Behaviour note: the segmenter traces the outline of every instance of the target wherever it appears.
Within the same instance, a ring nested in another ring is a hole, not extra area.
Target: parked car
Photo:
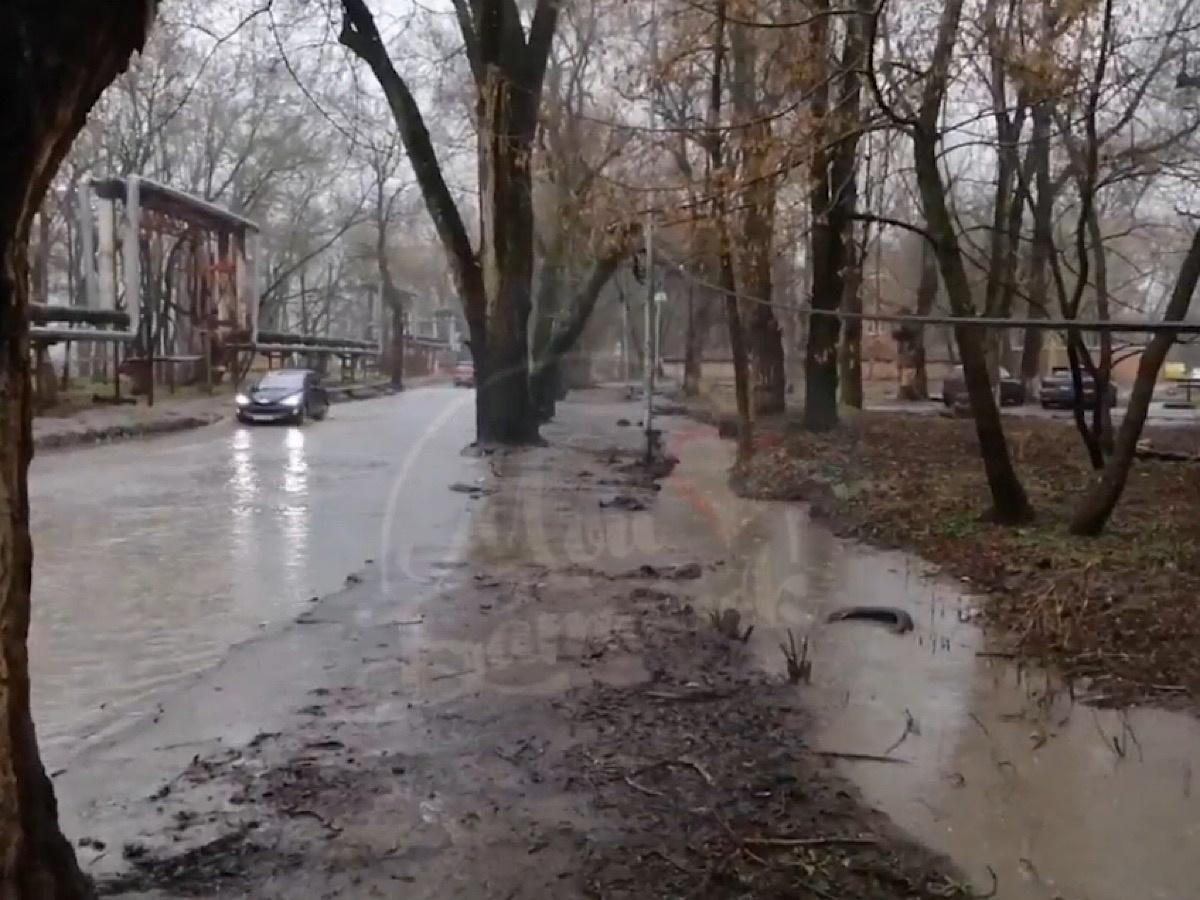
[[[1070,368],[1065,367],[1053,368],[1050,374],[1041,379],[1039,390],[1039,400],[1043,408],[1053,408],[1070,409],[1075,407],[1076,403],[1075,385]],[[1082,404],[1085,408],[1094,408],[1096,399],[1096,388],[1094,380],[1087,372],[1081,372]],[[1108,387],[1107,405],[1111,408],[1117,404],[1118,392],[1116,386],[1110,383]]]
[[[238,420],[245,423],[277,422],[284,421],[300,424],[307,418],[324,419],[328,413],[330,403],[327,391],[322,385],[319,373],[308,369],[282,369],[269,372],[235,398]]]
[[[453,372],[453,385],[456,387],[474,387],[474,367],[472,361],[461,361],[457,363]]]
[[[1000,397],[1001,405],[1010,406],[1021,405],[1025,403],[1026,395],[1024,384],[1018,379],[1014,377],[1002,367],[999,371],[1000,377]],[[953,406],[957,400],[966,398],[967,394],[965,379],[962,366],[957,366],[943,383],[942,395],[944,403],[948,406]]]

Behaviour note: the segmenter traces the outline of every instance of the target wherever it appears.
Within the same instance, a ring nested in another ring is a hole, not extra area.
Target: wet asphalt
[[[293,619],[312,597],[330,592],[369,559],[387,560],[389,571],[420,577],[413,569],[424,554],[438,555],[468,501],[446,488],[471,476],[473,462],[460,454],[473,435],[472,392],[432,386],[394,396],[335,406],[326,421],[302,426],[242,426],[228,421],[177,436],[44,455],[34,461],[30,480],[35,556],[30,644],[35,717],[47,767],[54,769],[96,740],[149,711],[174,688],[219,661],[230,648]]]

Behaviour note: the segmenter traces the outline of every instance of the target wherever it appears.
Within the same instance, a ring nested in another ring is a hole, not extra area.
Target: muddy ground
[[[997,652],[1054,664],[1089,701],[1111,705],[1144,702],[1195,709],[1200,690],[1200,525],[1195,513],[1200,499],[1200,463],[1139,459],[1108,529],[1100,538],[1075,538],[1066,531],[1072,507],[1092,474],[1078,434],[1069,422],[1009,419],[1005,428],[1014,461],[1038,514],[1030,527],[999,528],[982,519],[988,495],[971,421],[870,412],[858,414],[829,435],[807,435],[786,419],[759,423],[759,451],[737,482],[748,497],[810,500],[815,511],[842,534],[918,552],[989,596],[982,613],[1004,639]],[[1192,428],[1146,429],[1153,447],[1192,454],[1200,447],[1200,435]]]
[[[339,593],[316,602],[280,639],[311,662],[278,689],[262,730],[241,741],[219,736],[188,748],[192,760],[136,796],[99,805],[79,849],[105,896],[604,898],[705,897],[924,898],[969,896],[948,864],[903,838],[809,747],[804,680],[757,668],[739,637],[722,634],[696,600],[706,578],[723,564],[724,547],[693,544],[686,555],[654,537],[655,485],[631,464],[638,432],[612,426],[627,409],[616,404],[566,405],[558,423],[544,430],[550,445],[490,460],[491,476],[473,487],[479,505],[464,558],[442,560],[440,577],[420,597],[400,599],[386,566],[370,565]],[[240,675],[271,649],[251,644],[225,673],[193,691],[235,691]]]

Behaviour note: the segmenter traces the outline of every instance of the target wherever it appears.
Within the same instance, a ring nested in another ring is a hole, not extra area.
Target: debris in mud
[[[198,846],[173,854],[152,853],[141,844],[132,856],[127,845],[125,857],[133,865],[130,872],[100,879],[96,885],[99,896],[108,896],[161,890],[175,896],[209,897],[223,894],[268,875],[297,868],[304,859],[300,854],[281,854],[248,839],[250,827],[243,827]]]
[[[1078,499],[1079,491],[1094,475],[1070,423],[1014,418],[1005,429],[1016,451],[1038,519],[1023,529],[1002,529],[980,521],[977,514],[988,494],[978,464],[977,440],[970,423],[929,417],[866,412],[827,436],[789,430],[763,422],[760,435],[775,427],[777,445],[759,451],[734,481],[736,490],[757,498],[802,499],[840,534],[917,552],[982,595],[981,617],[1013,637],[1013,650],[1022,657],[1052,663],[1069,678],[1092,678],[1103,706],[1148,701],[1170,707],[1195,706],[1200,695],[1200,646],[1192,637],[1200,631],[1200,557],[1193,551],[1200,533],[1194,511],[1200,492],[1194,467],[1174,461],[1140,460],[1105,535],[1080,541],[1067,535],[1066,520]],[[1190,455],[1196,447],[1197,427],[1147,427],[1147,436],[1156,450]]]
[[[891,631],[897,634],[904,634],[914,629],[914,623],[911,615],[907,612],[898,608],[878,606],[856,606],[836,610],[828,616],[826,621],[830,623],[845,621],[866,621],[887,625]]]
[[[355,573],[351,573],[346,576],[345,581],[346,585],[356,585],[362,583],[362,576]]]
[[[730,640],[746,643],[754,630],[754,625],[748,626],[743,632],[740,627],[741,617],[740,611],[734,608],[729,608],[722,610],[714,610],[709,612],[709,621],[713,628],[724,637]]]
[[[615,577],[680,580],[694,580],[702,577],[703,571],[701,565],[695,562],[666,566],[655,566],[647,563]]]
[[[638,499],[629,495],[620,494],[609,500],[600,500],[598,505],[602,508],[610,509],[617,509],[629,511],[642,511],[647,509],[645,503]]]
[[[750,897],[802,896],[880,900],[970,897],[947,866],[928,851],[907,842],[882,815],[864,808],[836,774],[819,763],[803,744],[803,722],[780,701],[787,688],[743,668],[722,643],[661,622],[644,633],[646,656],[665,665],[660,686],[652,690],[596,685],[562,707],[587,733],[567,755],[579,783],[591,785],[597,807],[610,819],[617,838],[595,843],[583,868],[584,885],[590,894],[624,900],[660,900],[685,896],[727,900]]]
[[[692,580],[699,579],[702,575],[702,569],[699,563],[693,562],[684,564],[673,566],[664,576],[676,580]]]
[[[798,684],[802,681],[807,684],[811,682],[812,661],[808,659],[809,640],[807,636],[804,637],[799,652],[797,649],[795,639],[792,631],[789,627],[787,631],[788,641],[786,645],[781,643],[780,648],[785,658],[787,677],[790,684]]]
[[[454,492],[469,495],[472,499],[484,496],[488,496],[496,493],[497,488],[459,482],[455,482],[449,485],[449,489]]]

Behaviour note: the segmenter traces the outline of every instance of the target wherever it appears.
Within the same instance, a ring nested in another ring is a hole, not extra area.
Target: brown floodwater
[[[809,640],[813,684],[800,688],[817,709],[813,747],[828,752],[888,756],[898,762],[838,761],[866,799],[922,842],[948,855],[979,888],[1005,900],[1186,900],[1200,895],[1200,790],[1192,784],[1200,765],[1200,721],[1190,715],[1153,709],[1100,710],[1073,699],[1054,675],[990,656],[984,634],[970,615],[979,600],[917,558],[839,539],[798,504],[752,502],[735,497],[725,484],[731,449],[709,429],[687,426],[671,442],[682,461],[663,491],[661,515],[704,542],[715,539],[726,551],[725,561],[703,585],[702,608],[735,606],[757,627],[751,643],[765,668],[785,671],[779,644],[790,628],[797,641]],[[873,623],[825,623],[829,612],[848,605],[886,605],[906,609],[917,623],[913,632],[901,636]]]

